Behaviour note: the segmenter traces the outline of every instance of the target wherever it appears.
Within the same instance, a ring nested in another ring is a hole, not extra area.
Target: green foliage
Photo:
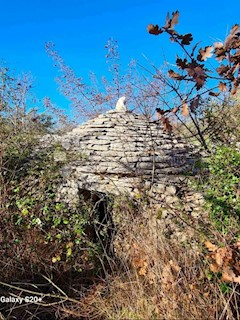
[[[67,268],[72,268],[77,270],[81,270],[93,267],[93,262],[97,253],[100,249],[94,245],[92,236],[94,228],[90,219],[90,213],[93,207],[83,201],[79,203],[78,207],[74,209],[68,208],[66,204],[55,200],[57,193],[57,188],[61,180],[57,163],[53,161],[53,154],[56,147],[50,148],[39,151],[37,155],[31,157],[28,151],[27,158],[23,159],[22,153],[19,163],[22,170],[16,170],[14,176],[11,174],[11,181],[7,181],[8,175],[5,175],[5,183],[9,182],[11,187],[8,191],[8,200],[3,207],[4,212],[3,219],[15,235],[14,243],[19,247],[27,245],[26,235],[33,232],[36,237],[31,245],[31,250],[37,254],[42,263],[51,265],[53,263],[56,267],[57,263]],[[13,161],[17,163],[16,158],[16,154]],[[47,250],[42,252],[42,246]],[[11,239],[5,239],[11,243]],[[5,154],[9,155],[9,151]],[[19,241],[15,241],[16,237]]]
[[[213,218],[218,228],[224,232],[227,231],[228,227],[232,222],[234,220],[238,220],[240,217],[240,199],[239,195],[240,189],[240,153],[232,147],[223,146],[219,146],[208,160],[207,165],[209,173],[204,179],[201,186],[207,200],[207,204]]]
[[[35,109],[27,112],[27,93],[30,88],[27,83],[10,76],[8,69],[0,69],[0,87],[2,94],[0,98],[0,207],[1,220],[0,224],[1,244],[2,250],[0,256],[3,265],[12,265],[4,275],[5,279],[19,276],[19,271],[31,277],[39,271],[47,270],[49,272],[54,269],[58,272],[69,270],[82,271],[95,268],[96,256],[100,250],[96,240],[93,219],[94,207],[82,200],[77,207],[71,208],[56,199],[58,187],[61,182],[60,167],[67,161],[72,161],[85,158],[85,156],[74,152],[67,153],[59,144],[46,148],[40,148],[38,141],[41,136],[54,130],[51,116],[40,114]],[[15,257],[15,252],[22,252],[19,256]]]

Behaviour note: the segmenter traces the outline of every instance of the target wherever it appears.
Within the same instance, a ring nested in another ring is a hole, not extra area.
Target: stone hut
[[[166,229],[168,234],[178,234],[178,239],[185,237],[186,225],[177,233],[179,226],[172,222],[175,208],[181,207],[181,211],[195,218],[200,217],[203,200],[202,195],[189,189],[183,181],[187,180],[186,173],[193,173],[194,165],[199,156],[196,149],[171,133],[165,131],[160,121],[152,121],[141,115],[136,114],[118,105],[117,108],[88,121],[64,135],[46,135],[41,142],[41,148],[48,147],[54,144],[54,161],[58,162],[61,169],[62,182],[58,189],[57,200],[66,202],[70,207],[79,204],[82,197],[93,204],[102,226],[110,225],[109,230],[115,230],[116,225],[121,237],[116,236],[114,243],[115,248],[121,248],[128,237],[125,237],[131,217],[126,217],[127,212],[121,212],[119,217],[117,212],[109,210],[108,203],[109,195],[125,195],[129,195],[135,204],[144,194],[148,196],[146,205],[149,210],[142,210],[144,225],[149,227],[150,233],[157,238],[159,229]],[[160,212],[165,221],[156,219],[156,212]],[[115,249],[119,252],[123,249]]]
[[[63,136],[52,135],[45,139],[45,143],[49,144],[49,139],[53,142],[61,145],[62,150],[55,153],[55,160],[60,161],[65,157],[65,153],[74,153],[76,158],[72,161],[66,161],[62,168],[62,172],[65,182],[60,189],[61,194],[68,193],[67,197],[69,200],[76,197],[80,190],[116,194],[126,193],[133,194],[143,188],[154,189],[161,192],[164,185],[175,185],[180,183],[186,173],[193,170],[196,154],[193,147],[187,144],[179,138],[170,133],[164,131],[161,123],[157,121],[150,121],[145,117],[126,110],[119,110],[115,109],[102,114],[78,127]]]

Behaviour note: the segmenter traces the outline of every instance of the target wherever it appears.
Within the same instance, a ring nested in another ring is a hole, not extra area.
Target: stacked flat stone
[[[75,186],[75,189],[85,189],[89,190],[116,194],[124,192],[135,192],[137,188],[144,186],[159,185],[161,190],[161,184],[172,184],[178,181],[187,171],[191,170],[196,157],[194,148],[184,142],[179,138],[163,130],[161,123],[151,121],[142,115],[138,115],[128,111],[121,112],[116,110],[111,110],[87,122],[63,136],[51,136],[52,140],[61,144],[64,150],[79,153],[79,159],[73,161],[62,168],[63,175],[69,183]]]

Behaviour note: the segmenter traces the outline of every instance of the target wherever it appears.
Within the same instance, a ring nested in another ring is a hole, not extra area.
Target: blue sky
[[[39,99],[48,96],[58,105],[66,109],[68,108],[69,102],[59,94],[54,78],[57,74],[57,70],[53,68],[53,61],[46,55],[44,44],[49,41],[55,42],[56,49],[67,63],[75,70],[78,75],[87,79],[88,71],[95,71],[98,76],[105,75],[108,68],[105,61],[106,50],[103,48],[110,37],[118,40],[123,70],[132,58],[137,59],[140,63],[144,60],[142,56],[144,54],[158,66],[162,64],[165,56],[169,60],[173,59],[176,53],[176,48],[165,36],[153,37],[146,32],[146,25],[150,23],[162,25],[165,21],[166,12],[180,10],[180,21],[176,28],[183,33],[192,32],[195,41],[203,40],[202,45],[210,44],[218,40],[223,40],[232,25],[240,22],[240,0],[233,0],[229,3],[218,0],[201,1],[175,0],[171,1],[163,0],[104,0],[100,1],[78,0],[21,0],[1,0],[0,37],[1,37],[0,58],[11,70],[17,74],[30,71],[34,79],[34,92]]]

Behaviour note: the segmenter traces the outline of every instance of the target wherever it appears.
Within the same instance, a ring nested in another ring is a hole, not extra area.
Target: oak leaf
[[[227,53],[226,49],[223,44],[224,43],[219,42],[215,42],[217,43],[214,43],[214,53],[216,57],[217,60],[220,61],[221,61],[227,58],[226,52]]]
[[[230,50],[234,47],[235,47],[234,44],[235,41],[238,40],[239,34],[240,36],[239,29],[239,25],[237,24],[235,24],[232,28],[230,32],[230,33],[226,39],[224,43],[225,48],[229,51]]]
[[[168,29],[173,29],[176,24],[178,24],[179,12],[180,11],[177,11],[172,13],[172,17],[171,19],[169,13],[167,14],[165,28]]]
[[[197,96],[191,101],[190,108],[190,109],[193,113],[198,106],[199,106],[200,96],[199,95]]]
[[[176,60],[176,62],[177,66],[181,69],[186,69],[188,66],[187,59],[185,58],[186,59],[182,59],[178,57]]]
[[[229,70],[229,66],[226,66],[222,64],[223,65],[219,65],[221,66],[217,68],[217,71],[220,76],[222,76],[228,72]]]
[[[181,40],[181,44],[184,45],[190,45],[190,44],[193,39],[193,37],[191,33],[190,33],[177,37]]]
[[[238,49],[234,55],[231,55],[230,60],[232,62],[234,62],[239,63],[240,61],[240,48],[239,51]],[[239,45],[240,47],[240,42]]]
[[[202,61],[206,61],[208,57],[209,58],[212,57],[212,52],[214,48],[211,46],[207,46],[204,48],[200,48],[199,51],[199,55],[197,56],[197,60]]]
[[[196,86],[197,90],[201,89],[205,82],[207,77],[205,70],[201,66],[197,66],[194,70],[196,74],[196,75],[193,76],[194,79],[196,83]]]
[[[227,87],[225,83],[221,82],[219,84],[219,90],[223,92],[227,92]]]
[[[157,35],[161,34],[163,31],[158,25],[149,24],[147,27],[147,29],[150,34]]]
[[[176,72],[172,70],[169,70],[168,73],[169,77],[176,80],[182,80],[186,77],[182,76]]]

